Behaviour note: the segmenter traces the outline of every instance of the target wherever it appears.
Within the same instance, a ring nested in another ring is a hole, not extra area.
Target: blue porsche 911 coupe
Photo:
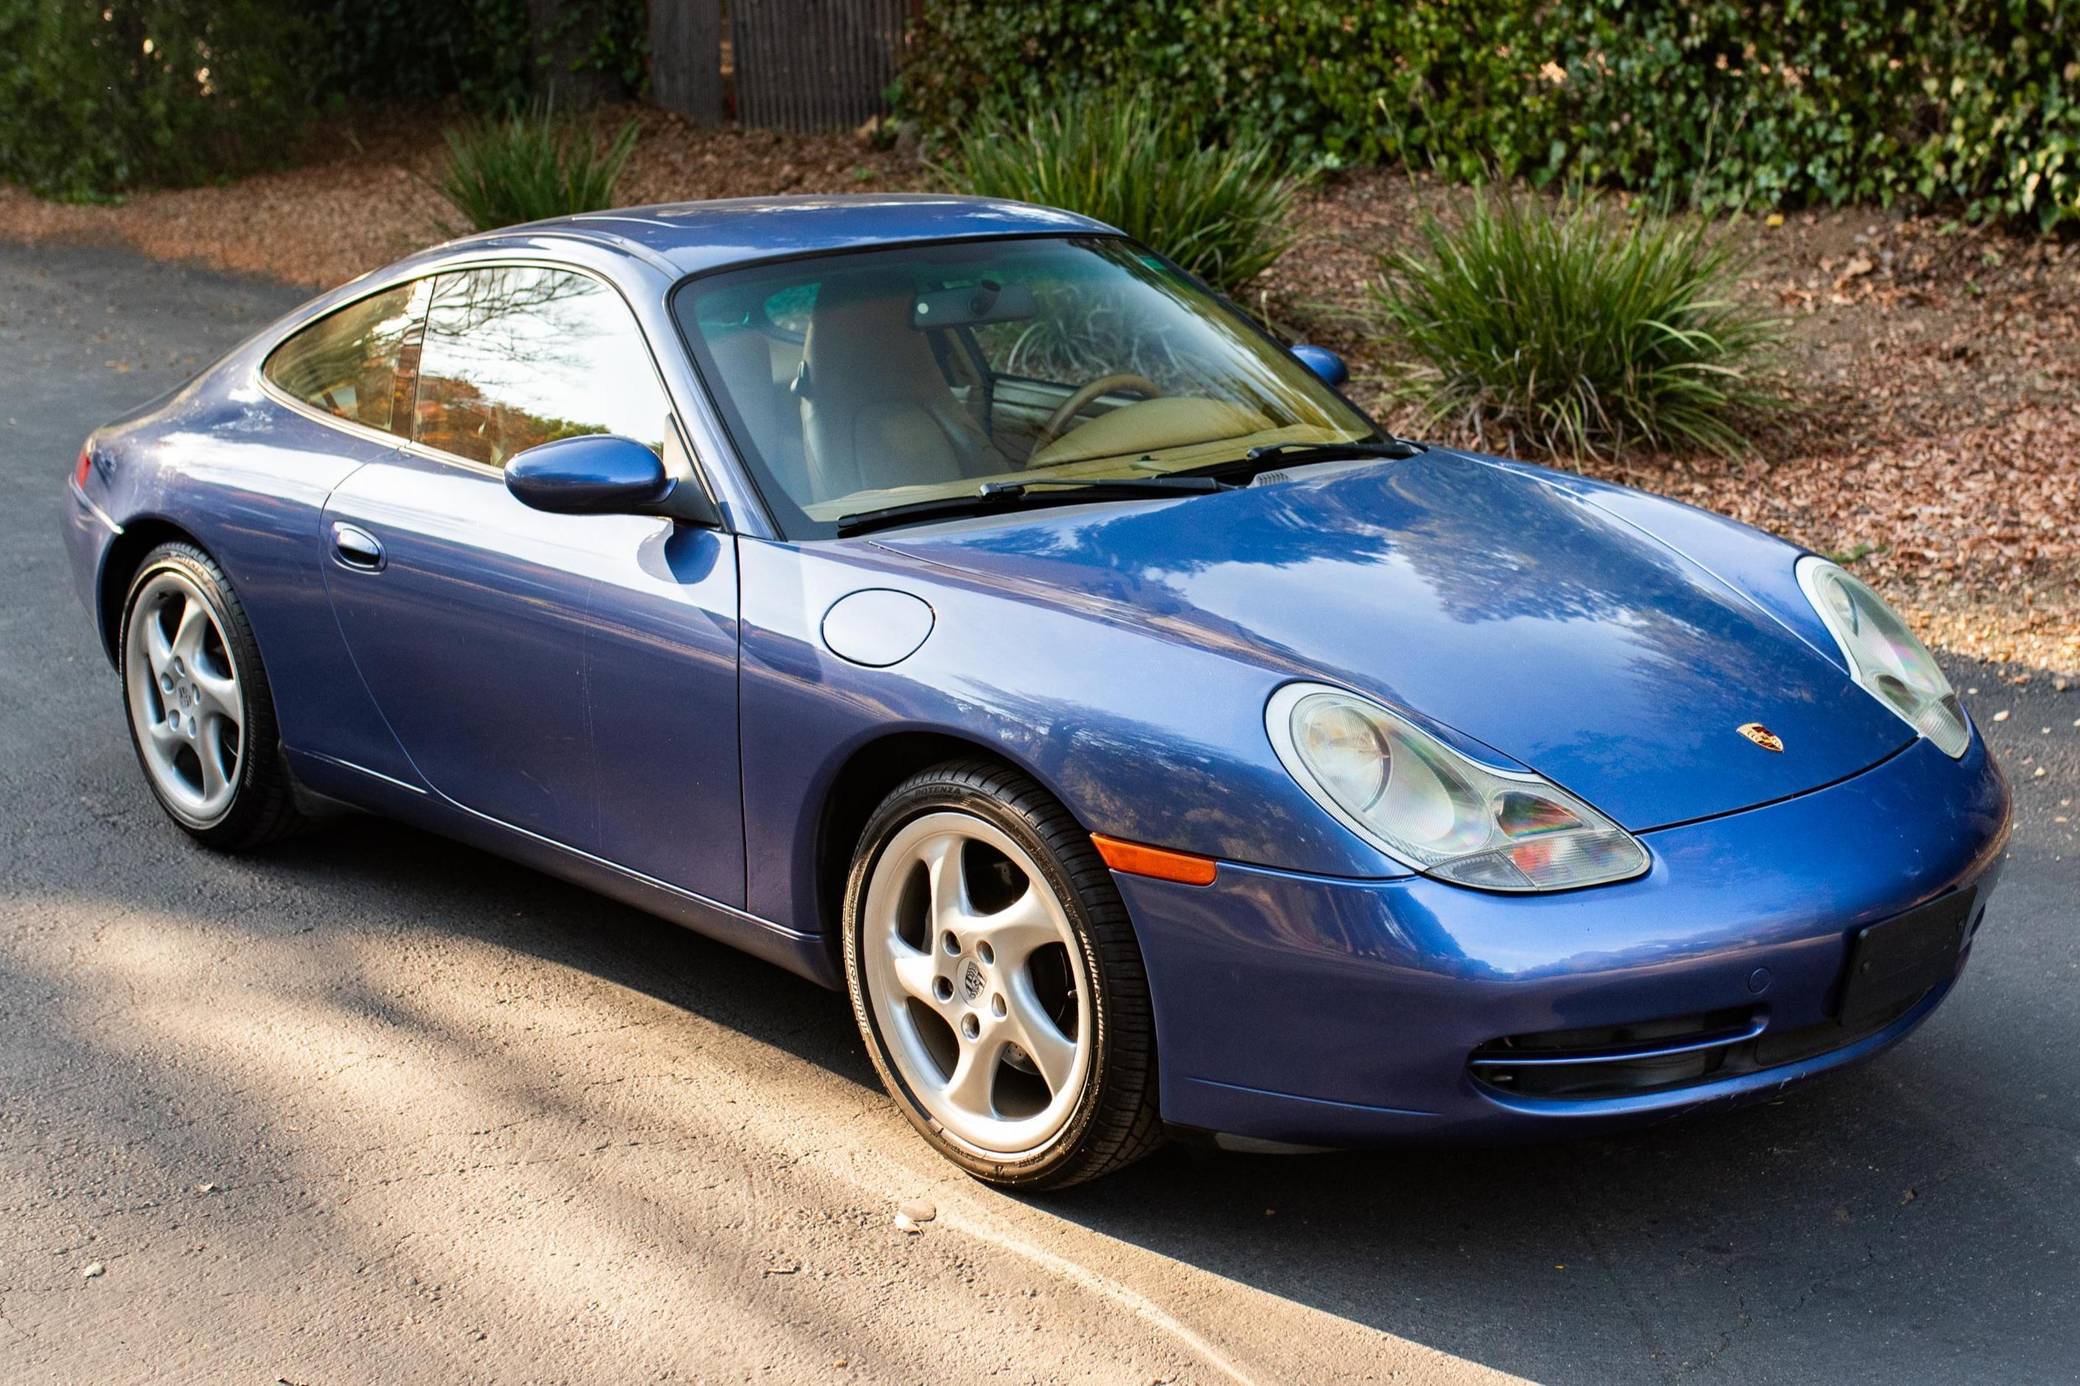
[[[2007,787],[1937,663],[1872,589],[1828,560],[1707,512],[1575,475],[1390,437],[1345,399],[1334,354],[1279,342],[1200,282],[1108,226],[1042,207],[933,196],[699,202],[584,215],[457,240],[353,281],[275,323],[173,394],[95,432],[76,459],[66,517],[76,579],[113,665],[144,779],[174,822],[211,848],[255,848],[329,802],[394,816],[598,889],[847,992],[869,1055],[904,1116],[949,1160],[996,1184],[1060,1186],[1113,1171],[1179,1131],[1259,1150],[1586,1134],[1758,1095],[1885,1050],[1939,1006],[1970,953],[2009,829]]]

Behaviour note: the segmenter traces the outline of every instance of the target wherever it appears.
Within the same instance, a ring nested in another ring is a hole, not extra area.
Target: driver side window
[[[427,312],[412,437],[426,446],[497,468],[528,447],[570,436],[609,433],[631,437],[661,452],[669,407],[638,325],[621,297],[598,280],[574,271],[526,266],[506,266],[442,274],[436,282]]]

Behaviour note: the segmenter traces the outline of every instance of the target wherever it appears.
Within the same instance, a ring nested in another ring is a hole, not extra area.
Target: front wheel
[[[850,874],[846,897],[845,964],[854,1012],[879,1075],[909,1120],[944,1155],[987,1183],[1030,1188],[1063,1186],[1097,1177],[1134,1161],[1160,1144],[1152,1012],[1140,952],[1109,872],[1074,819],[1029,778],[986,762],[961,760],[921,772],[890,793],[866,827]]]

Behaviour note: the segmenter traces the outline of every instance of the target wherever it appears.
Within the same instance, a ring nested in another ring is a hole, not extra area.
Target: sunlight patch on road
[[[349,1281],[355,1295],[407,1297],[436,1286],[444,1319],[559,1324],[579,1341],[614,1344],[620,1363],[695,1360],[803,1371],[841,1357],[893,1375],[958,1347],[961,1361],[1022,1374],[1046,1360],[1051,1370],[1215,1378],[1245,1386],[1371,1369],[1417,1383],[1505,1379],[1478,1365],[1082,1226],[968,1180],[930,1154],[879,1094],[792,1052],[620,984],[465,935],[441,937],[436,970],[425,945],[343,927],[316,934],[249,936],[223,921],[153,913],[113,919],[40,973],[92,1045],[137,1058],[150,1086],[233,1112],[223,1137],[279,1167],[279,1197],[321,1214],[337,1257],[380,1269],[381,1282]],[[921,1236],[905,1236],[891,1221],[897,1203],[926,1192],[940,1211]],[[909,1281],[919,1287],[915,1305],[892,1305],[886,1286]],[[702,1325],[696,1342],[683,1338],[689,1313]]]

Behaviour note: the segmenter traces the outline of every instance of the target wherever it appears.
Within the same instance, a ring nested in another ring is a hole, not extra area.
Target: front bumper
[[[2008,835],[2009,792],[1977,733],[1962,760],[1953,762],[1923,739],[1852,779],[1775,804],[1643,835],[1655,861],[1647,875],[1625,883],[1551,895],[1491,895],[1419,877],[1358,882],[1225,863],[1209,887],[1118,876],[1141,942],[1156,1010],[1162,1110],[1169,1123],[1257,1141],[1316,1146],[1503,1140],[1583,1134],[1758,1095],[1880,1052],[1919,1025],[1951,989],[1947,979],[1878,1027],[1832,1033],[1854,931],[1961,889],[1978,892],[1969,927],[1975,929]],[[1756,1028],[1761,1063],[1650,1092],[1560,1097],[1511,1094],[1475,1077],[1469,1056],[1502,1037],[1629,1027],[1703,1015],[1737,1015]]]

